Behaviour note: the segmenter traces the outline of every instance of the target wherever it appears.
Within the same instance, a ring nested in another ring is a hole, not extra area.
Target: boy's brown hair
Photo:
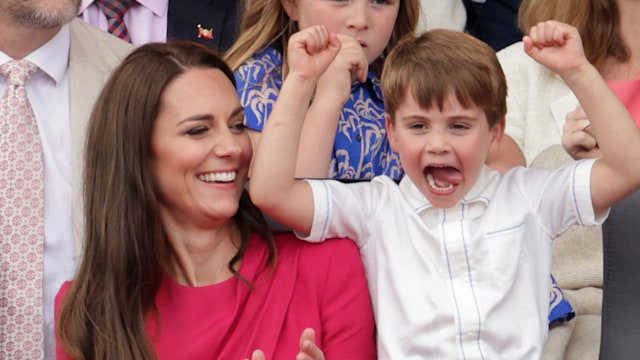
[[[409,36],[399,42],[386,59],[381,78],[381,84],[386,110],[393,124],[396,111],[404,99],[407,89],[411,90],[417,101],[424,109],[429,109],[435,104],[442,110],[444,101],[449,94],[454,94],[461,105],[466,108],[475,105],[482,109],[486,115],[490,128],[503,119],[506,113],[506,102],[507,86],[504,74],[493,49],[483,42],[463,32],[441,29],[436,29],[422,33],[419,37]]]

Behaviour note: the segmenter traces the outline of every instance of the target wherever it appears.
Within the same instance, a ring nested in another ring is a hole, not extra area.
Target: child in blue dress
[[[414,33],[419,15],[419,0],[372,1],[368,0],[340,1],[297,0],[251,0],[246,9],[239,38],[234,46],[227,52],[226,59],[235,73],[240,98],[246,113],[246,125],[251,129],[261,131],[271,112],[287,72],[285,51],[288,38],[297,31],[315,25],[322,25],[339,36],[343,46],[330,67],[320,79],[305,120],[296,172],[298,177],[352,179],[367,179],[383,174],[398,180],[403,174],[397,155],[389,146],[384,121],[385,110],[381,93],[379,77],[385,54],[405,35]],[[255,142],[260,133],[252,131]]]

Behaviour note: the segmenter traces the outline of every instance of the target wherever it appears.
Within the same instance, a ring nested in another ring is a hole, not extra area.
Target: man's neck
[[[20,23],[0,12],[0,38],[0,50],[12,58],[16,60],[22,59],[49,41],[57,34],[61,27],[46,29],[30,27],[24,24]]]

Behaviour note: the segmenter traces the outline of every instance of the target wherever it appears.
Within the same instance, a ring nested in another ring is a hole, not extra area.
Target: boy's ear
[[[395,127],[388,113],[385,113],[385,120],[387,132],[388,139],[391,147],[393,151],[397,151],[396,148],[396,143],[397,143],[395,131]]]
[[[283,8],[291,20],[292,21],[298,21],[298,15],[296,3],[296,0],[280,0]]]

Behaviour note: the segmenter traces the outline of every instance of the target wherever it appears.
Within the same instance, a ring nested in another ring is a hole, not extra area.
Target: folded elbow
[[[249,193],[251,200],[259,209],[263,210],[268,207],[271,201],[270,197],[265,185],[260,182],[253,181],[249,181]]]

